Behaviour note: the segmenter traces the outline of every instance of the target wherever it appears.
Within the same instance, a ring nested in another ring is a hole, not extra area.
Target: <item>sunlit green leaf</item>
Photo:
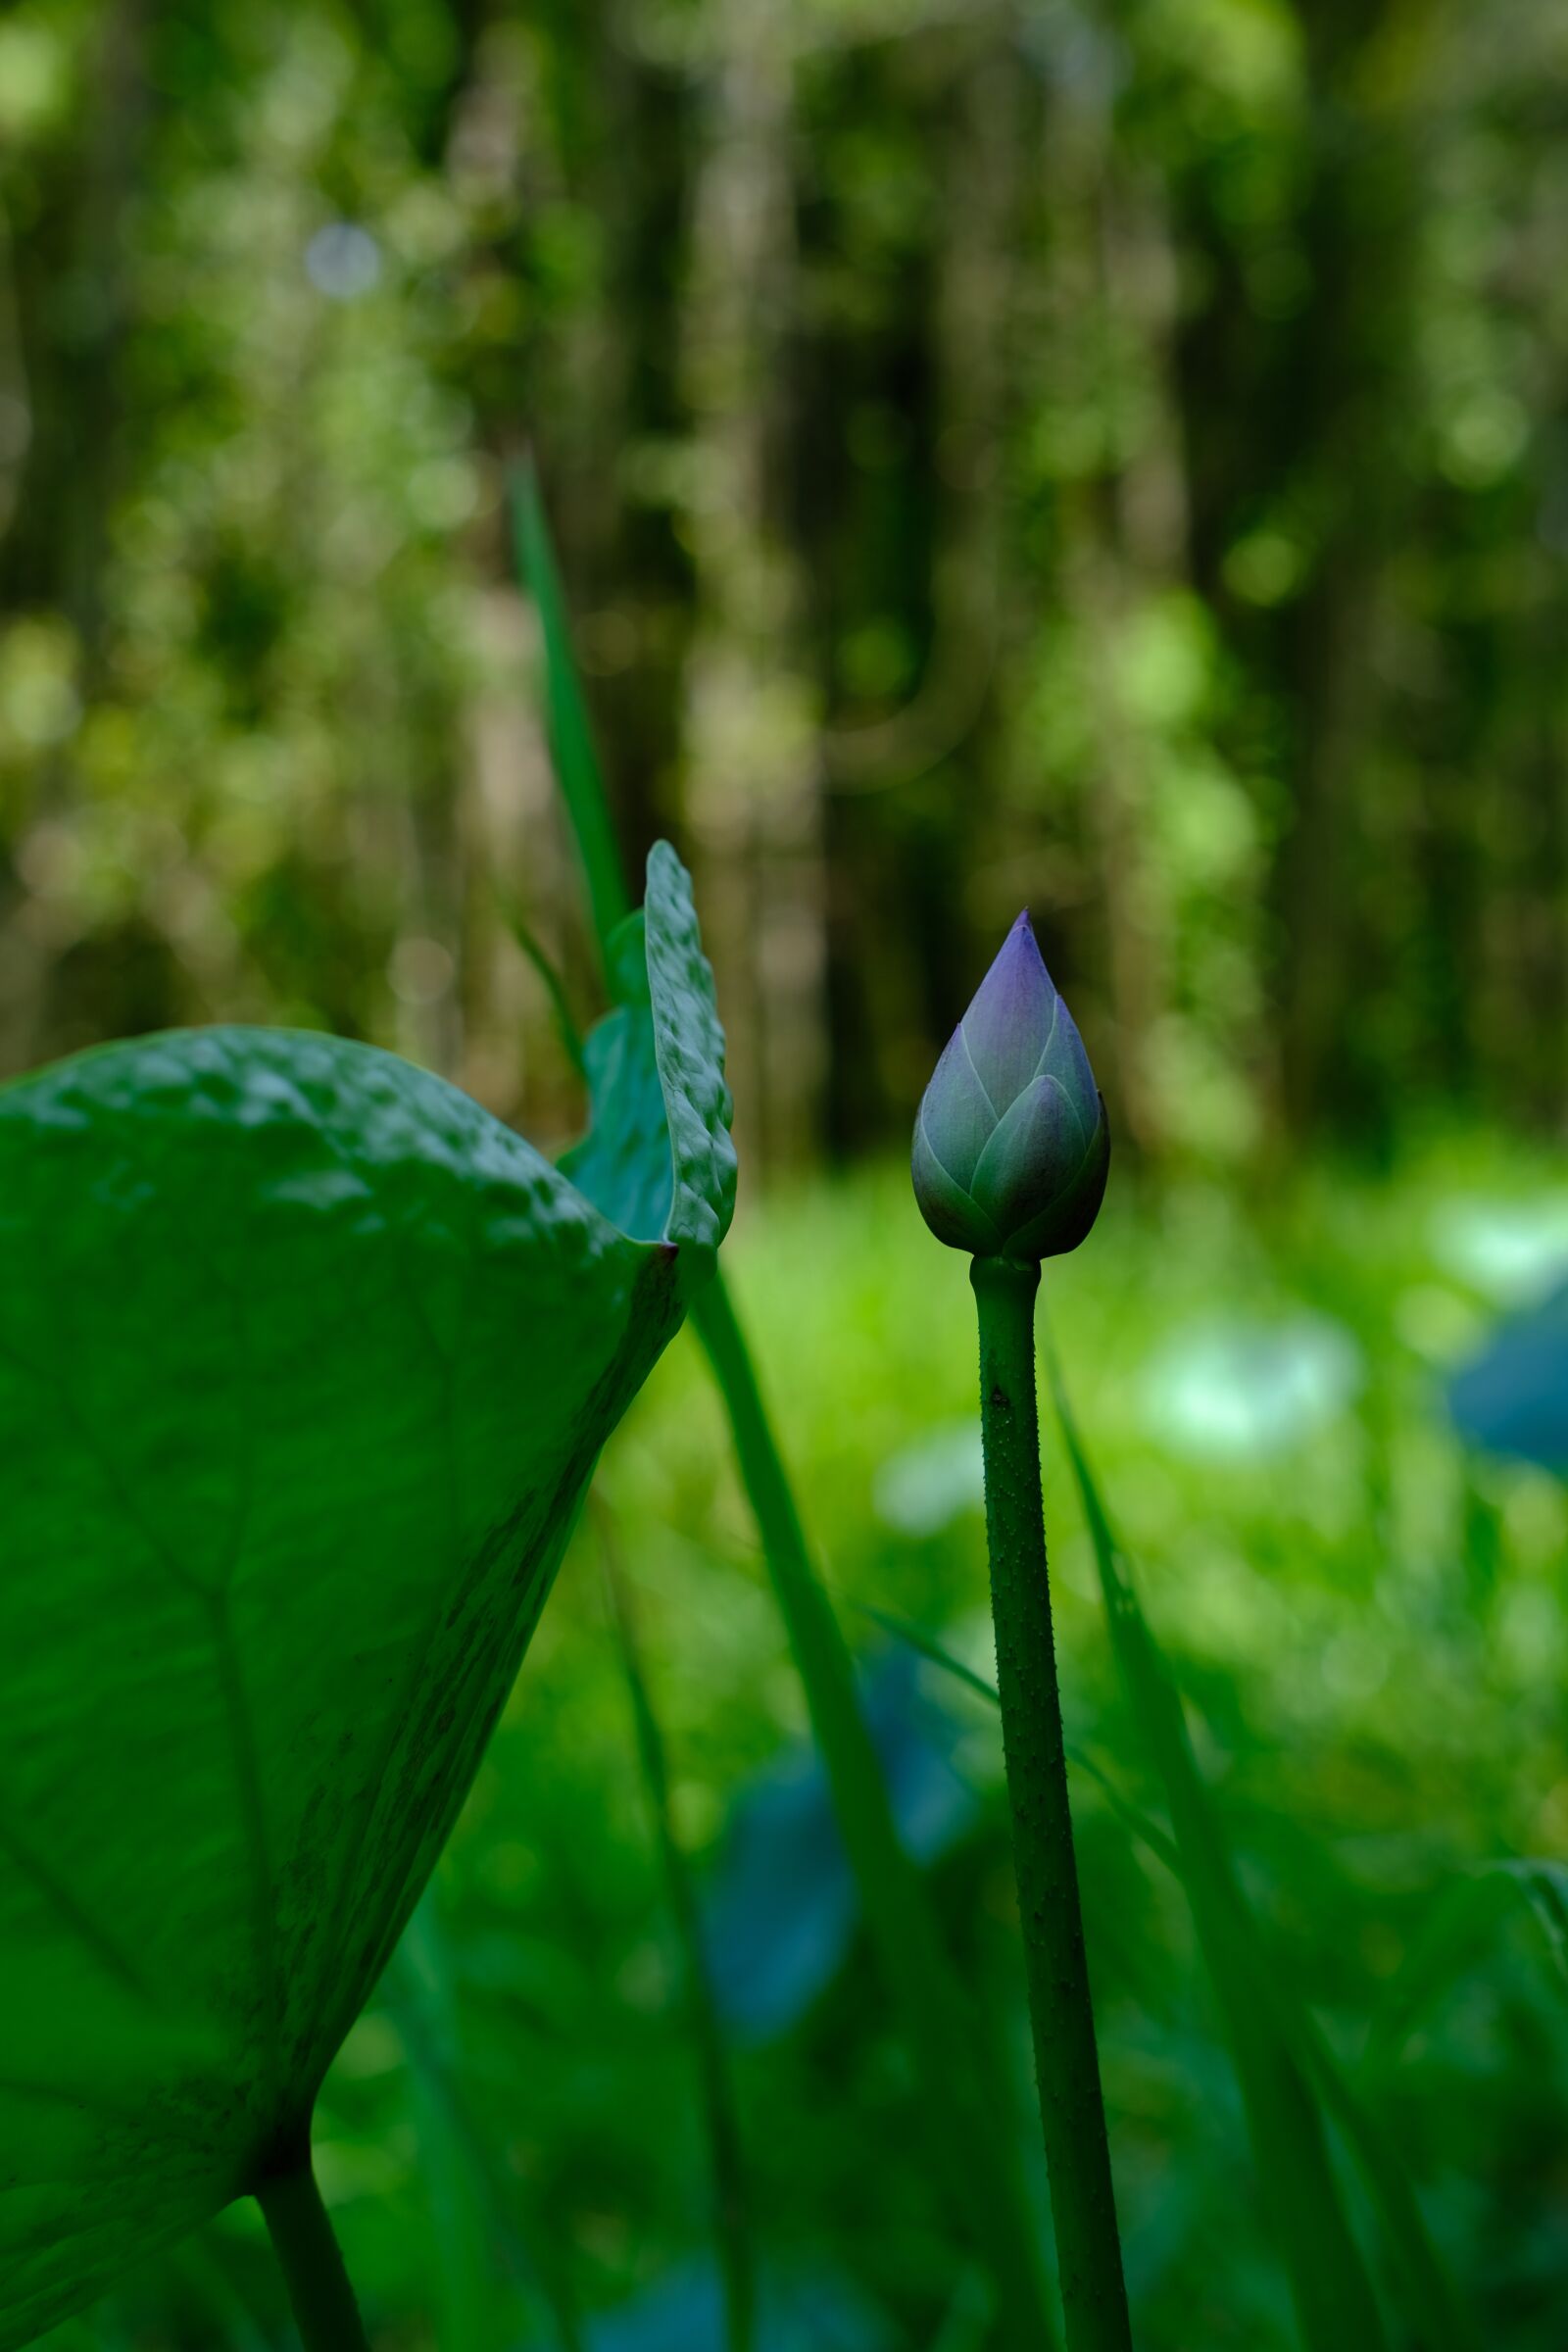
[[[668,1215],[661,1229],[631,1235],[463,1094],[389,1055],[320,1036],[230,1029],[164,1035],[73,1058],[0,1094],[0,1429],[6,1542],[0,1584],[0,2347],[16,2346],[95,2295],[125,2266],[252,2186],[273,2151],[306,2123],[323,2072],[387,1958],[462,1802],[545,1599],[597,1451],[678,1322],[727,1225],[734,1181],[719,1036],[683,869],[663,849],[651,859],[647,932],[649,1006],[667,1123]]]

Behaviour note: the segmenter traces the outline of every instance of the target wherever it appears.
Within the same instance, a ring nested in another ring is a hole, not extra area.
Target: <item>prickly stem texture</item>
[[[1087,1966],[1071,1824],[1043,1521],[1033,1334],[1039,1263],[977,1257],[970,1271],[978,1305],[987,1526],[1005,1761],[1031,2019],[1068,2352],[1132,2352]]]

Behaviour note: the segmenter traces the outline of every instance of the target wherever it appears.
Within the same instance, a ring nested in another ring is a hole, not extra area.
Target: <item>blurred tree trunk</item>
[[[693,423],[685,525],[694,566],[696,612],[686,670],[685,809],[729,1038],[740,1148],[756,1166],[800,1163],[818,1140],[823,1073],[824,898],[816,711],[801,650],[801,582],[788,525],[784,460],[797,266],[792,168],[793,74],[785,17],[776,0],[715,0],[710,66],[700,125],[681,357]]]
[[[1564,647],[1568,642],[1568,602],[1558,580],[1543,600],[1529,636],[1529,685],[1532,740],[1517,763],[1511,868],[1496,896],[1495,924],[1502,966],[1492,991],[1496,1011],[1482,1037],[1486,1101],[1505,1118],[1521,1107],[1548,1132],[1561,1135],[1568,1124],[1568,694],[1564,690]],[[1457,985],[1465,991],[1467,975],[1460,970]]]
[[[130,223],[150,111],[146,59],[152,0],[117,0],[105,11],[92,72],[92,94],[71,319],[70,379],[75,403],[60,484],[65,602],[80,642],[84,691],[89,696],[99,689],[104,674],[104,574],[112,505],[121,470],[121,365],[130,315],[128,269]]]
[[[4,547],[17,510],[34,429],[33,403],[27,351],[24,334],[19,264],[13,225],[0,203],[0,580],[5,576]]]
[[[1058,499],[1060,591],[1081,642],[1093,746],[1086,813],[1095,893],[1103,910],[1112,1054],[1107,1080],[1124,1132],[1144,1151],[1157,1151],[1163,1139],[1156,1087],[1149,1060],[1154,1026],[1170,1002],[1172,946],[1165,881],[1153,856],[1152,778],[1125,682],[1129,633],[1143,604],[1186,575],[1187,495],[1172,381],[1178,273],[1167,209],[1157,181],[1115,149],[1109,70],[1058,94],[1046,122],[1042,162],[1047,229],[1050,333],[1057,346],[1044,360],[1060,376],[1062,405],[1093,420],[1108,390],[1139,415],[1139,425],[1077,464],[1066,462]]]
[[[9,239],[4,390],[21,412],[7,408],[2,463],[14,472],[13,498],[0,534],[0,596],[14,609],[61,608],[75,629],[89,688],[100,681],[103,570],[110,509],[120,462],[120,365],[129,315],[129,226],[150,111],[146,59],[152,0],[106,0],[84,43],[86,91],[79,145],[57,160],[51,201],[25,234]]]
[[[1402,110],[1426,7],[1315,0],[1299,10],[1312,121],[1312,182],[1302,220],[1312,297],[1301,317],[1295,349],[1292,456],[1318,523],[1316,564],[1293,617],[1290,662],[1298,716],[1290,818],[1277,876],[1282,1085],[1289,1123],[1298,1129],[1324,1114],[1363,1121],[1378,1114],[1382,1094],[1373,1069],[1368,1003],[1386,983],[1386,957],[1410,910],[1388,906],[1394,811],[1376,801],[1388,778],[1374,776],[1371,751],[1383,705],[1378,659],[1385,637],[1385,570],[1409,508],[1409,472],[1402,444],[1417,336],[1410,307],[1421,178]],[[1389,39],[1397,19],[1401,48]]]
[[[818,396],[847,439],[866,410],[907,433],[909,449],[889,489],[819,469],[809,550],[828,614],[818,659],[833,691],[833,605],[855,586],[864,545],[886,530],[885,502],[896,497],[906,561],[883,590],[908,643],[923,653],[911,693],[876,717],[850,724],[838,710],[824,737],[831,1007],[830,1136],[835,1149],[862,1148],[910,1115],[935,1056],[972,990],[977,970],[1034,884],[1029,844],[1015,855],[1014,813],[997,772],[1005,738],[998,688],[1005,632],[1007,445],[1019,295],[1020,216],[1032,159],[1029,76],[1007,24],[989,18],[958,29],[943,24],[888,65],[894,103],[921,112],[939,197],[918,264],[921,301],[897,306],[901,337],[868,380],[840,337],[817,353]],[[983,858],[981,888],[968,894],[955,883]],[[1019,781],[1031,805],[1038,800],[1038,777]]]
[[[1078,503],[1075,558],[1086,617],[1102,736],[1100,833],[1121,1106],[1129,1137],[1142,1151],[1157,1152],[1165,1140],[1158,1074],[1152,1065],[1156,1025],[1172,1003],[1174,951],[1171,892],[1155,861],[1152,797],[1155,790],[1117,670],[1131,608],[1185,578],[1187,564],[1187,494],[1171,382],[1177,309],[1177,269],[1163,190],[1150,172],[1117,160],[1109,144],[1102,148],[1095,197],[1098,302],[1107,330],[1131,335],[1144,387],[1145,423],[1110,484],[1110,498],[1097,511]]]
[[[685,76],[640,46],[636,14],[589,1],[526,31],[499,14],[477,43],[469,87],[457,109],[450,164],[462,188],[513,223],[494,256],[529,289],[515,362],[481,387],[485,436],[502,459],[532,450],[558,550],[609,800],[634,897],[648,846],[668,827],[683,726],[691,562],[674,535],[666,458],[686,422],[674,364],[684,239],[690,101]],[[565,971],[585,1013],[592,1004],[586,925],[558,808],[545,808],[506,860],[514,895]],[[579,276],[562,287],[564,253]],[[511,574],[510,545],[496,559]],[[539,841],[541,821],[558,838]],[[543,1107],[558,1112],[559,1090]]]
[[[103,691],[106,671],[105,580],[114,499],[123,471],[121,366],[131,314],[130,224],[151,113],[147,54],[153,0],[106,0],[86,39],[86,104],[79,146],[68,156],[59,209],[9,252],[8,303],[14,344],[0,376],[9,492],[0,514],[0,609],[62,616],[74,642],[76,692],[84,704]],[[29,1068],[50,1051],[49,994],[74,944],[6,867],[0,871],[0,1067]],[[69,797],[69,739],[50,745],[38,761],[27,811],[34,822]]]

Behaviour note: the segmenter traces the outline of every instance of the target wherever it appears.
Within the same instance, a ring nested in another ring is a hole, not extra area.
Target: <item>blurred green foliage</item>
[[[1561,780],[1568,317],[1561,294],[1563,19],[1541,0],[599,0],[524,11],[500,0],[18,0],[0,28],[0,1066],[115,1030],[245,1011],[393,1041],[554,1132],[571,1123],[570,1074],[494,902],[498,877],[568,966],[581,961],[531,710],[535,627],[509,583],[500,468],[525,441],[537,447],[626,853],[672,829],[697,867],[735,1046],[743,1144],[754,1168],[875,1141],[905,1118],[988,944],[1027,898],[1106,1085],[1118,1133],[1156,1154],[1224,1165],[1319,1122],[1384,1145],[1413,1108],[1560,1116],[1568,1034],[1568,811]]]

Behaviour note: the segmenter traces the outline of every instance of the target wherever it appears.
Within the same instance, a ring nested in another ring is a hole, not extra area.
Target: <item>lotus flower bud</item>
[[[1026,911],[1017,920],[938,1063],[917,1114],[912,1154],[913,1187],[922,1214],[939,1240],[976,1255],[1035,1260],[1075,1249],[1091,1229],[1103,1196],[1110,1152],[1107,1120],[1078,1031],[1041,957]]]

